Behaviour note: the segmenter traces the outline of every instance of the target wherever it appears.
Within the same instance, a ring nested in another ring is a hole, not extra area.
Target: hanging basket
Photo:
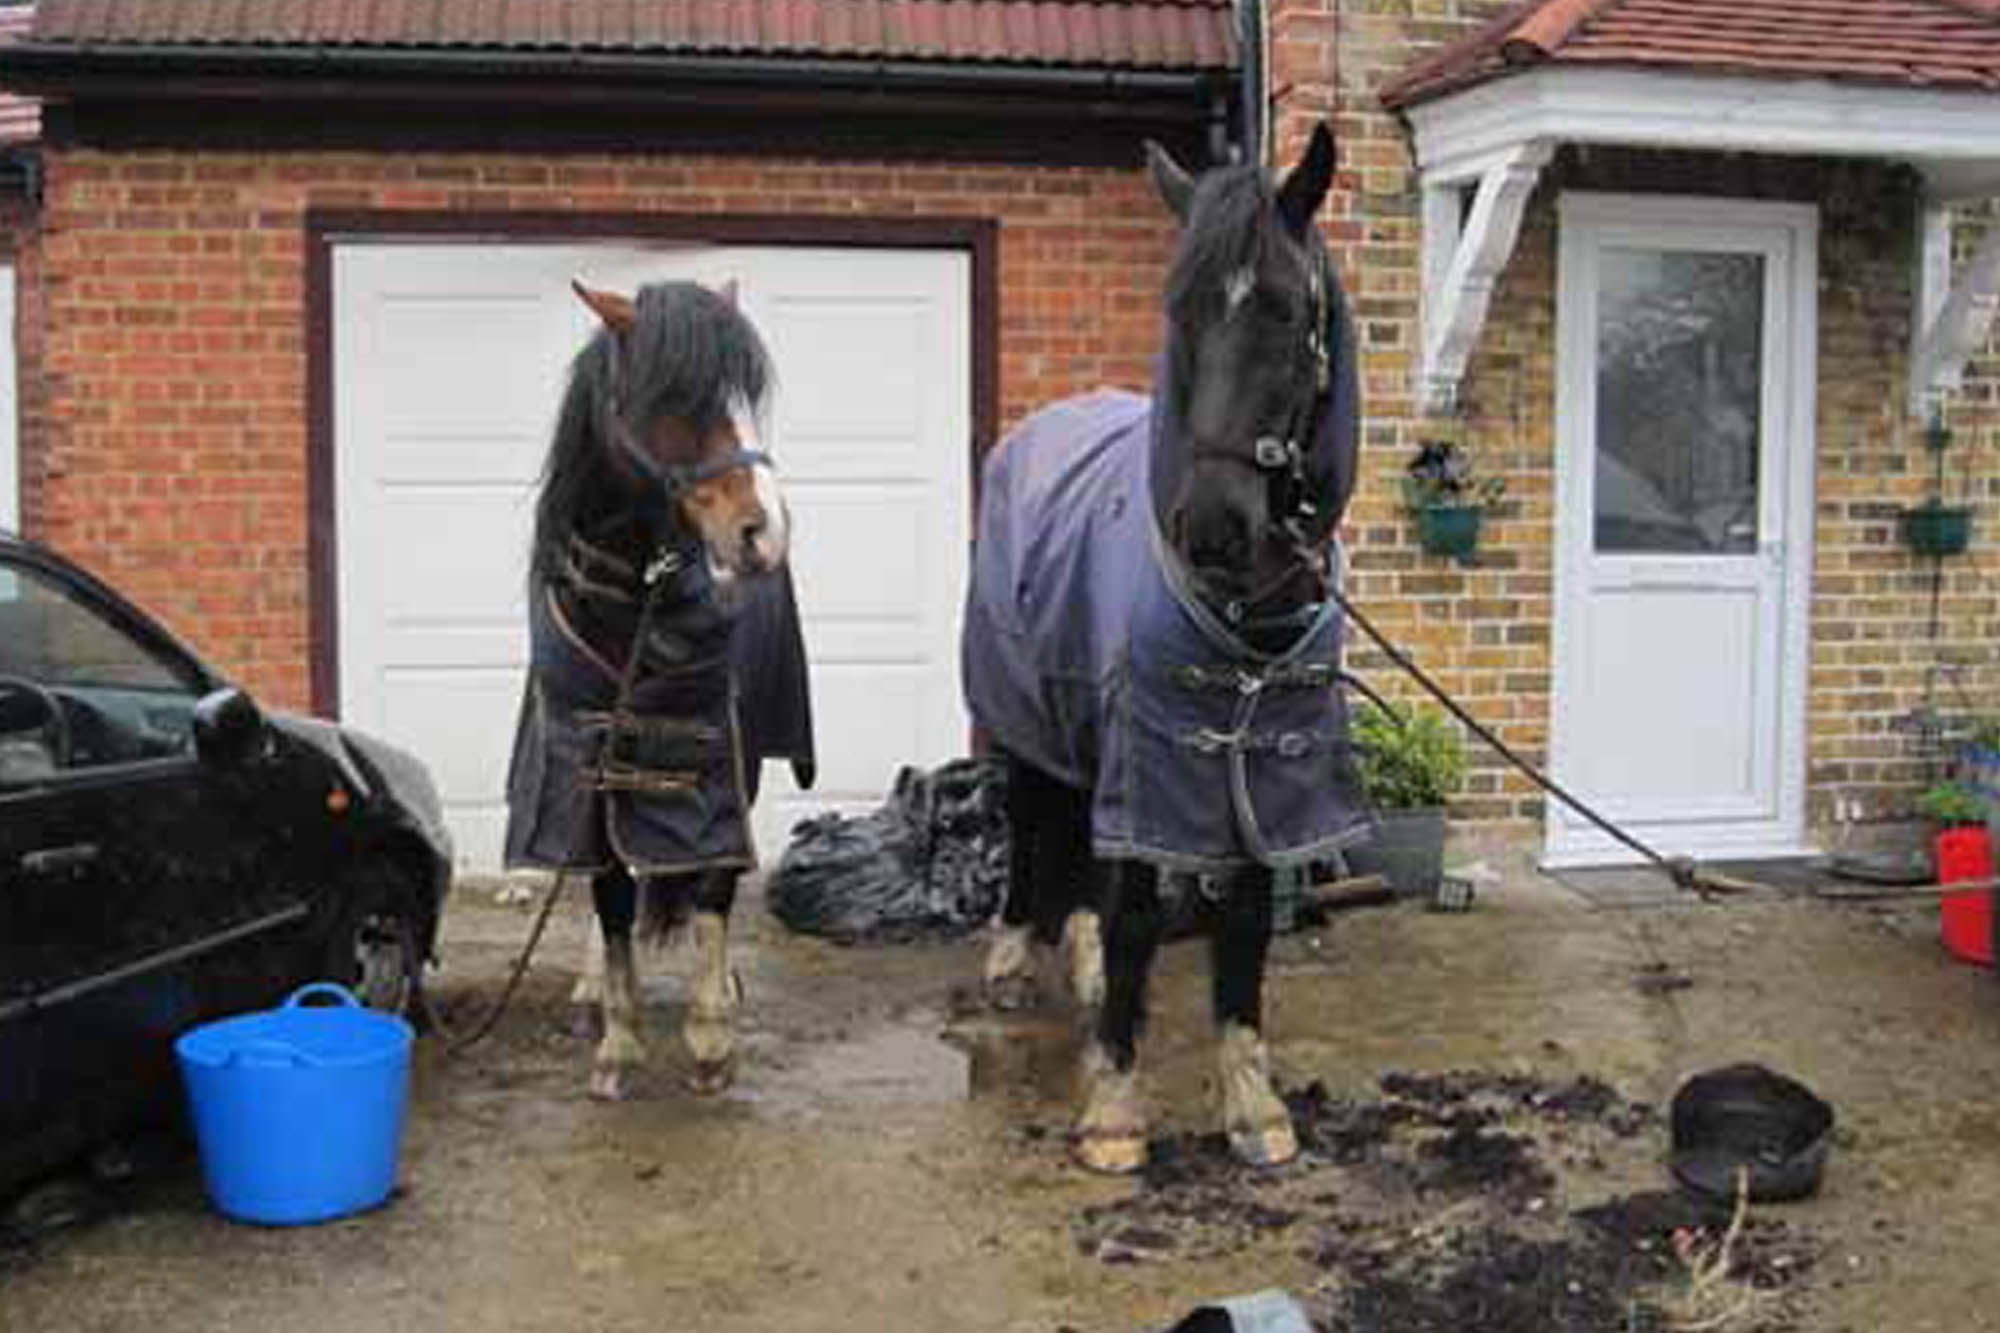
[[[1901,510],[1899,515],[1902,541],[1914,553],[1931,556],[1947,556],[1963,553],[1969,545],[1972,513],[1970,507],[1946,506],[1933,502]]]
[[[1428,505],[1416,511],[1417,529],[1420,546],[1426,553],[1463,559],[1476,548],[1483,510],[1475,506]]]

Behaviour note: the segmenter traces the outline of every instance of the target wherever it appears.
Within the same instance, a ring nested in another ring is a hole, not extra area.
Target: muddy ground
[[[1988,1262],[2000,1185],[2000,983],[1937,948],[1934,907],[1840,907],[1784,895],[1717,905],[1601,905],[1516,867],[1465,916],[1404,905],[1355,913],[1282,939],[1273,956],[1270,1023],[1276,1069],[1296,1108],[1308,1151],[1295,1166],[1259,1175],[1231,1165],[1212,1140],[1205,954],[1191,941],[1167,950],[1147,1057],[1162,1136],[1154,1168],[1136,1182],[1090,1178],[1067,1164],[1063,1144],[1073,1043],[1059,1011],[997,1020],[970,1003],[973,943],[847,949],[787,935],[752,902],[743,910],[744,1058],[736,1090],[704,1102],[681,1090],[676,1041],[682,958],[651,968],[652,1063],[633,1100],[607,1108],[582,1095],[588,1046],[569,1033],[564,1008],[583,922],[562,915],[518,1001],[490,1042],[457,1059],[430,1042],[418,1055],[401,1190],[381,1212],[313,1229],[236,1227],[207,1213],[190,1164],[172,1165],[125,1189],[112,1216],[0,1255],[0,1331],[471,1330],[948,1330],[952,1333],[1105,1333],[1164,1328],[1202,1299],[1279,1285],[1299,1296],[1320,1329],[1667,1329],[1721,1313],[1725,1329],[2000,1330],[2000,1267]],[[1754,1059],[1805,1080],[1837,1107],[1841,1125],[1820,1197],[1753,1209],[1736,1245],[1737,1275],[1695,1305],[1672,1236],[1705,1234],[1663,1169],[1665,1102],[1689,1072]],[[437,994],[460,1017],[492,995],[527,926],[528,910],[468,889],[453,900]]]

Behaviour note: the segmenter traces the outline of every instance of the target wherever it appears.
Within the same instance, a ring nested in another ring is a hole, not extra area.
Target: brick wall
[[[1149,380],[1159,286],[1171,233],[1141,171],[714,158],[566,157],[546,161],[504,156],[49,151],[39,281],[49,335],[38,369],[46,404],[24,437],[28,530],[100,571],[271,703],[296,708],[308,704],[307,445],[304,215],[309,208],[795,214],[986,217],[999,221],[1000,408],[1003,425],[1046,399],[1104,384],[1142,385]]]
[[[1928,461],[1903,405],[1911,316],[1910,181],[1882,165],[1639,152],[1559,155],[1539,186],[1469,369],[1462,420],[1421,420],[1409,391],[1417,341],[1419,196],[1405,131],[1376,101],[1376,90],[1417,58],[1489,18],[1501,5],[1455,0],[1415,7],[1383,0],[1273,0],[1271,26],[1276,160],[1289,164],[1315,120],[1332,118],[1343,166],[1324,224],[1359,315],[1366,420],[1362,480],[1347,526],[1357,596],[1381,627],[1531,759],[1546,756],[1553,604],[1555,192],[1566,187],[1804,199],[1821,203],[1815,550],[1808,708],[1809,818],[1823,829],[1839,799],[1855,798],[1869,817],[1896,817],[1933,770],[1902,721],[1932,698],[1950,712],[2000,712],[2000,558],[2000,368],[1990,356],[1975,362],[1947,413],[1955,434],[1947,496],[1979,502],[1973,553],[1945,563],[1936,636],[1931,627],[1931,566],[1898,546],[1894,512],[1926,494]],[[1397,503],[1396,480],[1420,437],[1460,437],[1483,470],[1506,477],[1509,498],[1489,517],[1474,568],[1421,554]],[[1538,831],[1543,798],[1492,754],[1481,751],[1457,816],[1499,831]],[[1360,650],[1353,661],[1374,683],[1414,693],[1381,655]]]
[[[1145,383],[1168,231],[1139,171],[673,158],[108,153],[50,150],[42,254],[27,249],[22,268],[24,507],[29,529],[103,571],[265,697],[294,708],[307,702],[303,217],[307,207],[987,216],[998,220],[1002,424],[1042,401],[1103,383]],[[1467,415],[1445,426],[1417,418],[1409,392],[1418,300],[1418,200],[1402,126],[1376,104],[1374,90],[1421,52],[1484,19],[1493,6],[1458,0],[1423,7],[1327,0],[1277,0],[1272,17],[1279,159],[1291,161],[1316,118],[1334,120],[1342,166],[1323,221],[1358,316],[1366,418],[1362,483],[1347,526],[1357,595],[1386,630],[1533,758],[1546,746],[1552,604],[1555,187],[1655,188],[1849,200],[1823,217],[1817,523],[1809,702],[1811,815],[1821,821],[1841,796],[1893,814],[1925,775],[1916,746],[1895,725],[1934,690],[1942,704],[2000,710],[1994,546],[2000,539],[2000,385],[1991,359],[1977,362],[1952,410],[1954,488],[1972,488],[1983,505],[1975,553],[1945,566],[1938,637],[1930,636],[1929,569],[1896,546],[1893,510],[1925,492],[1924,458],[1900,404],[1911,311],[1907,236],[1887,208],[1897,182],[1826,165],[1638,154],[1559,158],[1533,205],[1469,371]],[[1419,437],[1456,432],[1510,487],[1471,569],[1420,554],[1395,498],[1395,480]],[[1540,796],[1483,752],[1458,813],[1498,830],[1530,832],[1540,819]],[[1384,658],[1361,650],[1354,661],[1377,683],[1403,688]]]

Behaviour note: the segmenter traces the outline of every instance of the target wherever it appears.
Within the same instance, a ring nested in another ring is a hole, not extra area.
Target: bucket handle
[[[333,997],[346,1007],[360,1008],[364,1007],[359,999],[343,985],[331,982],[315,982],[301,986],[289,995],[281,1007],[285,1009],[304,1007],[302,1001],[316,995],[324,995]]]
[[[258,1039],[245,1042],[231,1049],[222,1062],[225,1067],[277,1068],[306,1066],[314,1063],[307,1053],[286,1042],[270,1039]]]

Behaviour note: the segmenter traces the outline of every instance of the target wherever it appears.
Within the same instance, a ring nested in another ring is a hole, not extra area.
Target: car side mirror
[[[248,761],[262,752],[266,741],[266,724],[261,709],[247,693],[236,687],[225,687],[202,697],[195,705],[192,715],[192,728],[197,755],[204,761],[233,765]]]

